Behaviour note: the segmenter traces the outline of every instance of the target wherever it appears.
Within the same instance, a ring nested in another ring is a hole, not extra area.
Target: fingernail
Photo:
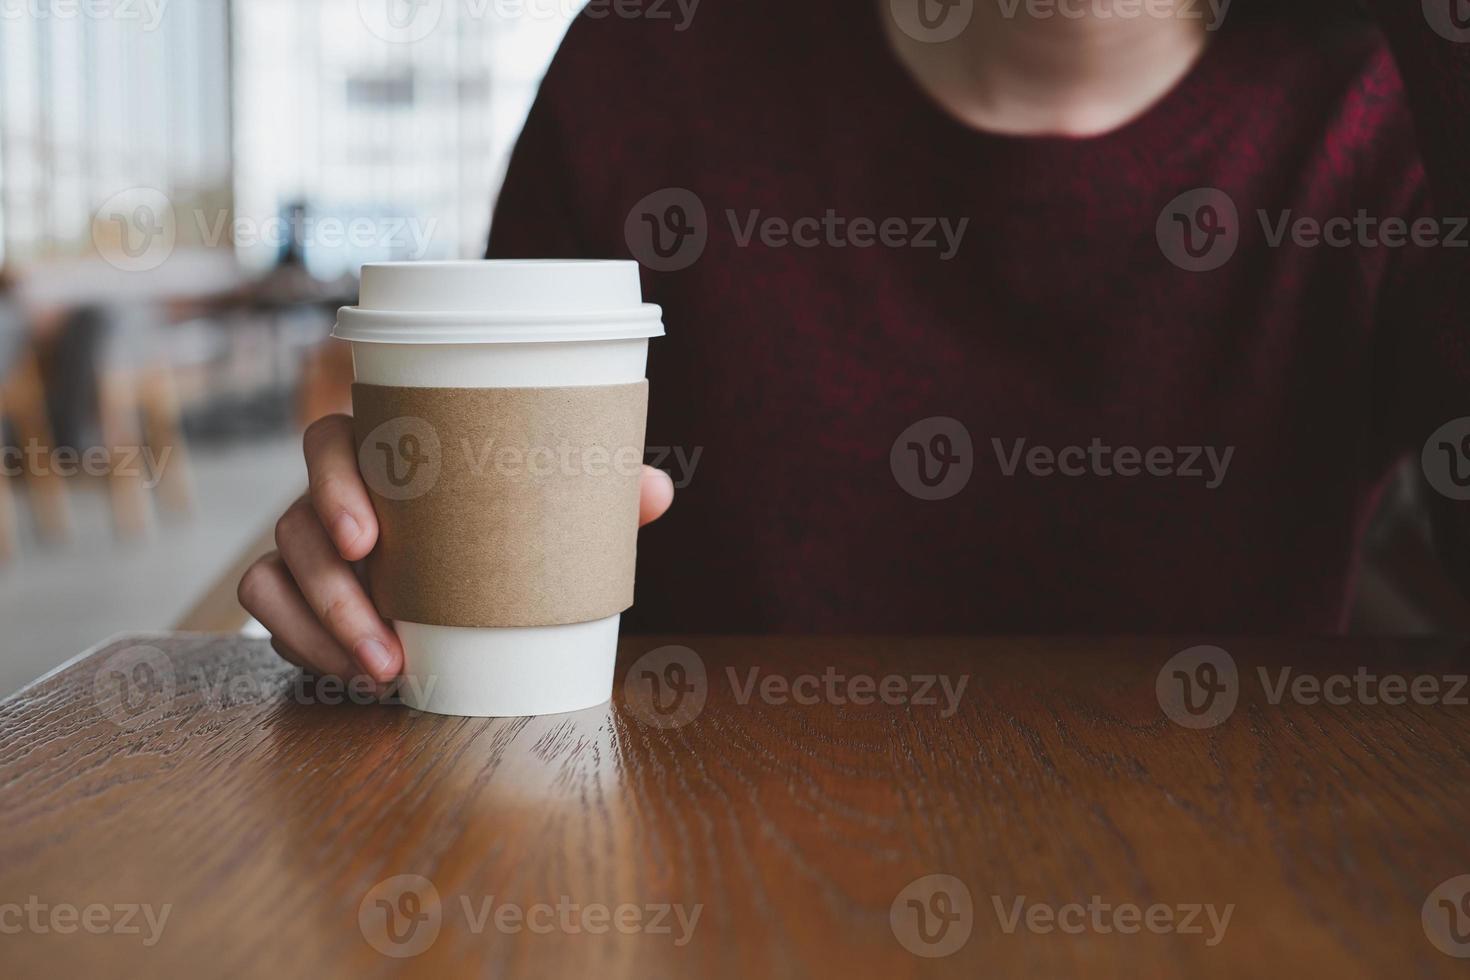
[[[359,642],[354,648],[354,654],[363,668],[371,675],[376,678],[386,674],[391,667],[392,657],[385,645],[375,638],[368,638]]]
[[[355,542],[361,533],[361,526],[349,512],[343,511],[335,520],[333,526],[333,533],[339,547],[346,547]]]

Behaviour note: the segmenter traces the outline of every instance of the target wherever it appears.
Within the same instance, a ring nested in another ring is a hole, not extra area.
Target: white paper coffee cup
[[[546,388],[632,384],[645,379],[648,339],[664,334],[659,306],[642,303],[638,265],[630,261],[550,260],[373,263],[363,266],[359,306],[340,309],[333,336],[351,342],[355,379],[360,384],[415,388]],[[438,714],[490,717],[517,716],[574,711],[608,702],[612,692],[620,614],[591,621],[549,626],[475,628],[393,620],[407,658],[399,694],[409,707]]]

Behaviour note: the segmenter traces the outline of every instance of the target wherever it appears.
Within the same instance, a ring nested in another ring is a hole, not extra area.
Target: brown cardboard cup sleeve
[[[388,618],[440,626],[511,627],[567,624],[601,619],[626,610],[632,603],[648,384],[644,381],[622,385],[539,388],[425,388],[354,384],[354,423],[360,467],[379,521],[379,539],[367,562],[369,590],[380,612]]]

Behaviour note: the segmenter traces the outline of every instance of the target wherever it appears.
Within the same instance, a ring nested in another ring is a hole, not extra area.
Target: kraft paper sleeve
[[[377,545],[367,560],[369,590],[380,612],[389,618],[439,626],[508,627],[563,624],[602,619],[632,605],[648,384],[640,383],[589,387],[475,389],[419,388],[354,384],[353,399],[358,458],[380,525]]]

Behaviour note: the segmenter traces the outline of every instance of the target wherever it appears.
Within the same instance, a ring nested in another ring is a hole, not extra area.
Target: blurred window
[[[266,267],[280,256],[280,217],[291,214],[307,269],[320,278],[334,278],[372,260],[478,257],[484,249],[493,198],[539,81],[581,0],[245,0],[236,4],[235,76],[237,253],[248,267]]]
[[[127,233],[113,226],[116,213],[153,217],[133,202],[163,198],[172,206],[178,246],[230,244],[247,269],[267,269],[294,246],[312,274],[332,279],[368,260],[479,256],[484,247],[492,204],[511,148],[552,54],[583,0],[166,0],[161,3],[67,3],[60,0],[0,0],[0,258],[20,261],[92,254],[94,240]]]
[[[0,257],[23,261],[89,252],[93,217],[114,194],[149,187],[188,207],[228,204],[230,181],[229,27],[227,0],[194,0],[156,4],[72,4],[43,0],[0,0],[0,253]],[[181,227],[180,239],[193,241]]]

